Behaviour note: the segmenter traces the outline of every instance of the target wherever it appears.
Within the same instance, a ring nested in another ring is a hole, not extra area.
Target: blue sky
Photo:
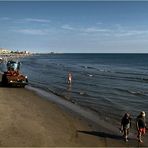
[[[86,53],[122,53],[126,52],[135,53],[148,53],[148,1],[104,1],[31,1],[0,1],[0,47],[16,50],[28,50],[32,52],[48,52],[52,51],[62,53],[60,52],[73,53],[77,52]]]

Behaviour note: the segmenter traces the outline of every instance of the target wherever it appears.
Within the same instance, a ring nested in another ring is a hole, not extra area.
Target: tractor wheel
[[[2,84],[3,86],[7,86],[8,84],[8,80],[5,74],[3,74],[2,77]]]

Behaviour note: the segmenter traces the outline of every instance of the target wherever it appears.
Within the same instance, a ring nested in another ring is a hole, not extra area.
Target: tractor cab
[[[19,71],[20,69],[20,62],[10,61],[8,61],[7,64],[7,70],[10,71]]]

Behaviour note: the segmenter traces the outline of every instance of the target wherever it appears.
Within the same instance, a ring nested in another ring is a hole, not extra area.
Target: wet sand
[[[55,103],[51,103],[47,100],[41,98],[34,93],[28,90],[19,88],[0,88],[0,146],[10,146],[14,147],[19,146],[19,147],[26,146],[40,146],[38,147],[48,146],[99,146],[97,145],[103,146],[104,142],[103,139],[99,141],[98,137],[87,135],[82,133],[78,134],[77,130],[85,131],[89,131],[89,125],[85,125],[81,119],[77,119],[72,117],[59,108]]]
[[[35,92],[27,89],[21,88],[10,88],[0,87],[0,146],[5,147],[11,146],[12,147],[73,147],[120,147],[118,146],[128,147],[132,146],[137,147],[139,144],[135,138],[135,137],[131,138],[127,143],[124,142],[120,134],[121,133],[112,132],[102,126],[95,124],[90,121],[85,119],[83,116],[66,109],[59,105],[53,102],[48,100],[42,96],[39,95]],[[148,146],[146,143],[140,145],[141,146]],[[144,139],[145,141],[148,139]]]

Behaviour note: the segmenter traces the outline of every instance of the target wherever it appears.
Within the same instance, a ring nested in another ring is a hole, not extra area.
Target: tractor
[[[7,64],[7,71],[3,73],[2,78],[2,85],[4,86],[8,86],[12,87],[10,86],[14,87],[12,86],[17,87],[26,87],[24,86],[28,84],[28,80],[26,75],[25,77],[24,75],[20,73],[20,64],[22,63],[14,61],[10,60],[12,61],[8,61]]]

